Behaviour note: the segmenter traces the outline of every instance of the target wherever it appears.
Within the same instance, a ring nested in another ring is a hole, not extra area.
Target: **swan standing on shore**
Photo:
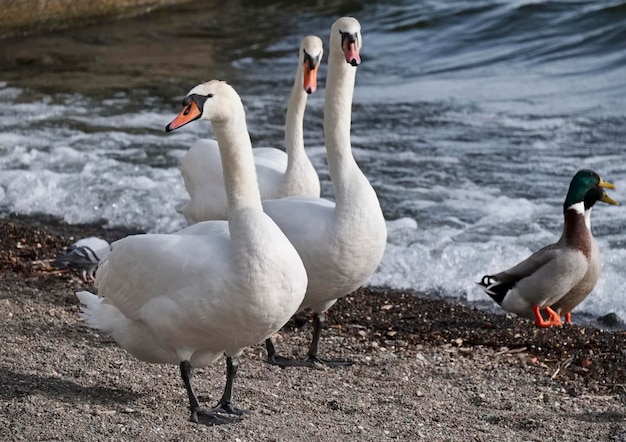
[[[346,361],[330,361],[318,357],[318,345],[325,313],[339,298],[347,295],[362,285],[375,271],[383,256],[387,235],[384,217],[376,194],[368,180],[359,168],[353,156],[350,139],[352,99],[357,66],[360,62],[360,51],[362,43],[360,23],[354,18],[344,17],[337,20],[331,28],[327,83],[325,96],[324,131],[329,171],[335,195],[335,203],[322,198],[292,197],[263,201],[264,209],[280,227],[298,251],[305,265],[309,279],[308,289],[300,309],[311,308],[314,314],[314,332],[307,356],[304,360],[294,360],[278,356],[270,338],[266,341],[269,362],[283,366],[303,365],[310,366],[317,362],[331,366],[351,364]]]
[[[315,92],[317,88],[317,74],[323,54],[323,44],[318,36],[307,36],[302,40],[299,50],[299,60],[292,90],[288,104],[285,126],[285,151],[275,148],[257,148],[253,149],[259,185],[262,199],[280,198],[292,195],[320,197],[320,182],[316,171],[305,151],[303,136],[303,121],[308,95]],[[217,143],[213,140],[203,139],[196,142],[183,157],[181,171],[190,199],[183,208],[183,213],[189,224],[215,219],[227,219],[228,209],[224,181]]]
[[[224,82],[213,81],[195,86],[183,100],[183,110],[165,129],[171,131],[199,118],[210,120],[219,144],[228,201],[229,221],[209,221],[196,224],[173,234],[150,234],[129,236],[114,243],[109,257],[101,265],[96,275],[97,296],[87,291],[76,293],[83,305],[82,315],[89,326],[106,332],[131,354],[144,362],[178,364],[189,399],[192,421],[212,425],[235,421],[242,412],[231,404],[232,389],[240,355],[244,348],[264,340],[280,329],[296,311],[303,299],[307,283],[306,271],[296,251],[273,221],[263,212],[243,105],[235,90]],[[208,366],[223,354],[227,356],[227,378],[223,395],[216,407],[209,410],[201,407],[191,384],[192,368]]]

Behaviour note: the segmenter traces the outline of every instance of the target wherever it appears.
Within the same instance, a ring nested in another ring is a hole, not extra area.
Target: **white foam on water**
[[[104,116],[99,116],[95,117],[91,115],[87,116],[80,116],[74,117],[74,120],[103,128],[118,129],[131,129],[135,130],[148,129],[152,129],[164,132],[165,127],[175,116],[174,112],[168,113],[147,111],[143,111],[135,114],[128,114]],[[118,105],[124,103],[115,103]]]
[[[145,112],[100,116],[115,109],[102,109],[88,113],[89,100],[76,96],[69,96],[64,103],[52,103],[51,99],[45,97],[35,102],[17,105],[9,102],[16,94],[0,94],[0,124],[5,128],[0,134],[0,193],[2,210],[27,214],[44,213],[58,216],[69,223],[85,223],[106,220],[107,225],[125,225],[152,231],[171,231],[184,227],[184,219],[178,210],[187,196],[177,166],[182,155],[181,149],[171,149],[180,141],[182,146],[194,139],[188,132],[174,137],[167,137],[164,130],[165,124],[175,116],[163,113]],[[150,162],[165,163],[165,167],[154,167]],[[153,157],[148,158],[148,150]]]
[[[562,223],[561,207],[566,187],[551,187],[555,170],[591,167],[619,187],[610,196],[626,204],[626,182],[623,158],[617,148],[591,154],[582,149],[569,154],[581,136],[593,138],[596,126],[584,118],[534,117],[448,105],[432,105],[434,112],[425,114],[426,121],[417,119],[395,129],[371,130],[365,125],[352,133],[353,154],[381,196],[384,210],[395,213],[388,222],[389,238],[382,264],[367,284],[421,290],[471,301],[491,301],[475,283],[485,274],[501,271],[524,259],[539,248],[558,239]],[[187,196],[178,166],[187,148],[198,138],[213,137],[209,123],[202,121],[165,135],[164,126],[175,117],[177,109],[164,113],[151,108],[148,100],[141,110],[125,110],[129,100],[124,94],[96,103],[77,95],[60,98],[41,97],[31,103],[14,103],[22,91],[0,86],[0,211],[29,214],[44,213],[59,216],[70,224],[105,220],[108,225],[123,225],[152,232],[171,232],[184,227],[185,221],[179,211]],[[622,274],[626,252],[622,232],[626,225],[623,209],[598,204],[591,221],[605,259],[604,269],[595,291],[575,310],[597,316],[612,311],[626,319],[626,276]],[[305,132],[307,149],[322,179],[323,190],[330,194],[323,133]],[[265,128],[260,121],[266,109],[267,99],[247,98],[251,134],[281,131],[282,121]],[[514,133],[525,144],[520,148],[502,134]],[[318,94],[310,100],[316,112],[321,111],[322,96]],[[399,101],[412,95],[396,87]],[[277,141],[274,147],[282,147],[282,137],[267,137]]]
[[[70,148],[54,149],[51,155],[62,155],[68,159],[74,157],[86,160],[70,172],[59,172],[48,169],[14,169],[0,173],[0,186],[4,195],[2,205],[12,211],[25,214],[45,213],[57,216],[72,224],[94,222],[104,219],[108,225],[119,225],[134,226],[153,231],[171,231],[184,227],[184,220],[178,210],[187,194],[177,169],[152,168],[99,157],[91,158]],[[32,162],[30,152],[21,157],[24,163]],[[38,153],[38,161],[52,163],[52,158],[42,159],[43,154]]]

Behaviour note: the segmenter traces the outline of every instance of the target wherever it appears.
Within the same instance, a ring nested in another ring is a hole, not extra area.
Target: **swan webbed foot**
[[[314,327],[313,339],[310,345],[307,357],[301,360],[284,357],[277,354],[275,347],[271,338],[267,338],[265,342],[267,351],[267,363],[279,366],[282,368],[291,367],[305,367],[314,368],[319,365],[324,365],[331,368],[342,367],[353,365],[354,361],[334,360],[330,360],[321,358],[317,355],[318,351],[318,345],[321,332],[321,327],[326,315],[322,314],[315,314],[313,319]]]
[[[230,402],[220,401],[217,405],[210,410],[211,412],[215,413],[233,415],[237,416],[241,416],[245,414],[249,414],[251,411],[237,408]]]
[[[331,368],[351,366],[355,363],[353,361],[343,360],[335,360],[323,359],[316,355],[310,355],[304,360],[309,362],[314,365],[317,364],[324,365]]]
[[[210,409],[207,409],[199,405],[197,397],[191,384],[192,368],[190,362],[185,360],[180,363],[180,370],[183,381],[188,394],[191,413],[190,421],[207,426],[211,426],[235,423],[244,419],[240,416],[248,411],[240,410],[234,407],[231,401],[233,384],[239,364],[237,356],[227,357],[227,378],[224,393],[216,406]]]
[[[228,424],[239,422],[243,419],[239,416],[231,415],[229,416],[222,414],[218,411],[214,411],[214,409],[208,409],[201,407],[192,410],[190,420],[192,422],[208,426],[212,426]]]
[[[267,351],[267,358],[266,362],[271,365],[275,365],[280,367],[284,369],[289,366],[294,366],[293,362],[295,362],[295,360],[278,355],[276,351],[275,347],[271,338],[267,338],[265,342]]]
[[[315,362],[311,360],[305,359],[301,360],[284,357],[276,354],[268,355],[267,362],[272,365],[276,365],[282,368],[291,367],[301,367],[303,366],[311,368],[315,368]]]
[[[302,363],[302,361],[285,357],[275,354],[271,355],[268,355],[266,362],[271,365],[275,365],[280,367],[284,369],[284,368],[294,366],[302,366],[306,365]]]
[[[291,367],[305,367],[314,368],[319,365],[324,365],[331,368],[342,367],[353,365],[354,361],[334,360],[330,360],[321,358],[318,356],[312,356],[310,355],[303,359],[294,359],[288,358],[275,354],[271,355],[268,355],[267,363],[279,366],[282,368]]]

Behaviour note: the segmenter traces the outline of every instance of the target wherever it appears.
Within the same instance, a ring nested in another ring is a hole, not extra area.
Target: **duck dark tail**
[[[507,282],[500,281],[493,275],[484,275],[481,279],[477,284],[482,287],[486,294],[488,294],[496,302],[501,305],[508,291],[512,289],[515,285],[515,281]]]

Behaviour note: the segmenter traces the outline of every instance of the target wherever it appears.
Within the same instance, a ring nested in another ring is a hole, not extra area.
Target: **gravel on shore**
[[[626,441],[626,332],[574,325],[540,330],[529,321],[427,297],[420,293],[366,287],[341,300],[330,310],[327,328],[322,336],[321,351],[324,356],[354,360],[354,366],[337,369],[282,369],[264,363],[265,352],[261,343],[244,351],[233,397],[239,407],[252,411],[239,423],[214,427],[199,426],[188,421],[187,398],[176,366],[149,365],[133,358],[107,336],[87,328],[79,321],[76,291],[88,288],[75,272],[50,268],[50,259],[74,240],[94,234],[111,241],[133,232],[126,229],[105,229],[97,225],[70,226],[49,217],[10,216],[0,220],[0,428],[1,440],[89,440],[100,441],[207,440],[260,441],[323,440],[535,441]],[[225,364],[221,361],[196,373],[194,380],[202,401],[211,407],[221,396],[225,378]],[[303,355],[310,338],[311,325],[292,321],[275,336],[280,353]]]

